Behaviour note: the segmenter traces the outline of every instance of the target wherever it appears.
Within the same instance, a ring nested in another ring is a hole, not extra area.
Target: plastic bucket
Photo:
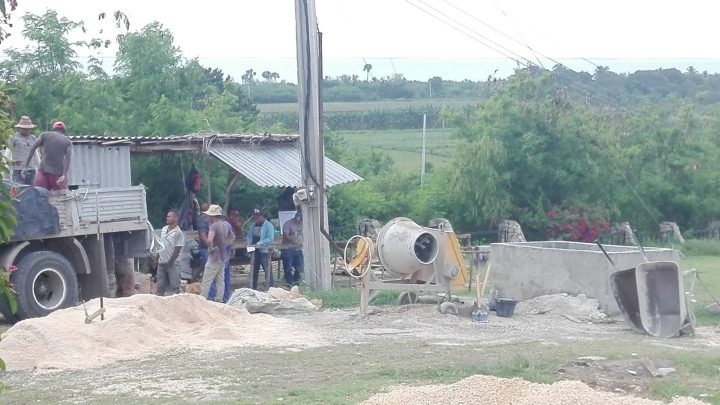
[[[512,317],[517,301],[513,299],[509,298],[496,298],[496,314],[501,317]]]

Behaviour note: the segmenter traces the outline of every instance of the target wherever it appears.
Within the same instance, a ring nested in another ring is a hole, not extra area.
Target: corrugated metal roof
[[[280,144],[259,146],[250,148],[234,145],[221,145],[215,144],[209,148],[209,152],[220,160],[258,185],[264,187],[297,187],[302,186],[300,159],[300,153],[298,145],[286,145]],[[362,178],[329,158],[325,157],[325,184],[328,188],[336,185],[363,180]]]
[[[71,163],[68,174],[69,184],[92,188],[103,187],[129,187],[131,183],[130,148],[126,145],[104,146],[96,144],[74,144],[73,149]]]
[[[214,142],[244,142],[248,143],[267,142],[293,142],[297,140],[298,135],[275,134],[264,133],[266,134],[198,134],[163,136],[114,136],[110,135],[106,136],[96,135],[72,135],[67,137],[75,143],[92,142],[109,143],[119,143],[125,141],[128,143],[143,144],[148,143],[156,144],[186,142],[202,142],[203,140],[212,138]]]

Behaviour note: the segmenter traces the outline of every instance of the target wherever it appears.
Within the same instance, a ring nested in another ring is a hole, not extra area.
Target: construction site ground
[[[167,351],[135,360],[120,361],[104,367],[61,371],[15,371],[2,373],[3,390],[0,401],[4,403],[271,403],[357,403],[401,385],[425,385],[435,383],[451,383],[475,374],[518,377],[537,382],[549,382],[565,379],[581,380],[602,390],[664,400],[676,395],[692,396],[710,403],[720,403],[720,325],[700,326],[695,337],[657,339],[631,332],[623,322],[597,323],[577,322],[557,313],[500,318],[491,313],[488,324],[438,313],[436,305],[409,305],[376,307],[372,315],[360,317],[354,309],[332,309],[288,317],[299,325],[308,325],[305,331],[292,330],[310,341],[317,340],[318,346],[234,347],[218,350],[187,349],[168,346]],[[649,360],[657,367],[674,367],[677,371],[665,377],[652,377],[645,366]],[[37,347],[38,351],[63,350],[59,347]]]

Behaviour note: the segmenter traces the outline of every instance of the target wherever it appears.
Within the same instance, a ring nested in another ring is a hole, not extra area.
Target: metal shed
[[[96,187],[121,187],[130,186],[130,155],[139,155],[177,153],[202,153],[210,155],[224,163],[233,171],[262,187],[297,187],[302,185],[298,135],[246,134],[192,134],[194,135],[159,137],[104,136],[69,136],[73,144],[73,156],[69,173],[70,184],[91,188]],[[346,183],[360,181],[361,177],[341,165],[326,157],[325,162],[325,183],[327,188]]]

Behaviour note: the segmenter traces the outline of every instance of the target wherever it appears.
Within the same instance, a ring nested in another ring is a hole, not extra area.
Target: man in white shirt
[[[178,225],[179,214],[174,210],[170,210],[166,217],[166,226],[161,229],[161,239],[165,247],[159,254],[157,260],[158,264],[157,269],[157,296],[165,296],[168,286],[172,294],[180,293],[181,284],[180,271],[179,267],[176,265],[176,261],[185,242],[185,238],[184,234]]]

